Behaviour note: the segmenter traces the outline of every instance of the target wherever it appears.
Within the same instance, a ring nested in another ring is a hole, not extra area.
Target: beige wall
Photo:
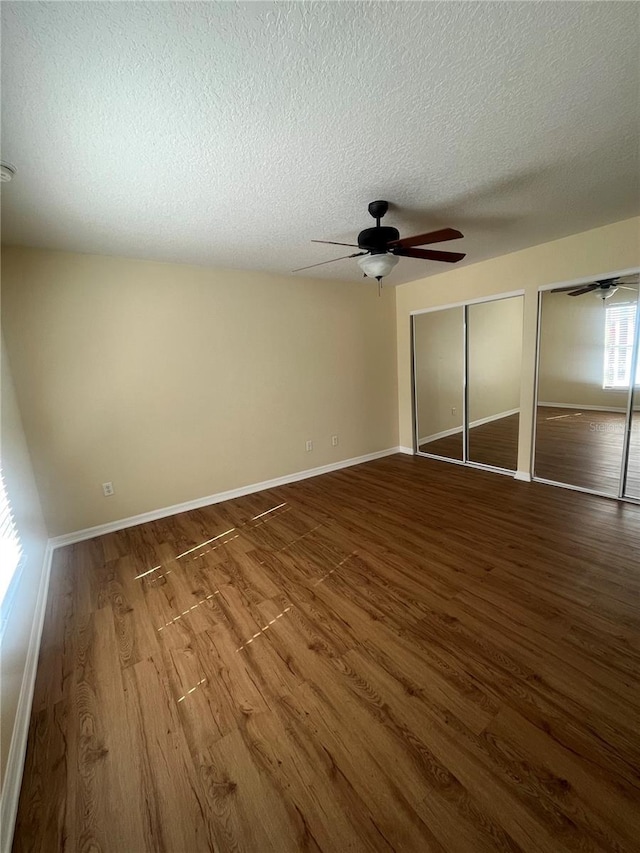
[[[370,282],[348,283],[36,250],[4,250],[3,323],[19,401],[49,533],[53,536],[398,445],[394,292],[387,288],[380,299]],[[112,480],[116,494],[105,499],[100,484]],[[314,451],[305,453],[305,440],[313,439]],[[339,447],[331,447],[331,434],[339,434]]]
[[[4,477],[24,551],[24,559],[22,572],[10,598],[5,599],[3,618],[7,619],[2,640],[0,694],[1,711],[0,740],[0,766],[3,791],[9,749],[17,720],[16,713],[27,660],[27,654],[43,568],[47,537],[27,446],[17,405],[9,363],[3,343],[1,358],[1,415],[0,452]],[[10,829],[3,820],[1,849],[5,849],[6,834]],[[12,607],[6,607],[9,600]]]
[[[545,293],[543,297],[542,318],[540,337],[539,401],[580,406],[612,407],[626,409],[628,393],[624,391],[603,389],[604,336],[605,332],[605,306],[628,301],[627,296],[634,295],[625,291],[618,291],[605,302],[591,294],[578,297],[570,297],[565,293]]]
[[[531,442],[533,410],[538,287],[549,283],[570,281],[582,277],[599,277],[609,272],[640,266],[640,217],[631,219],[482,262],[396,287],[396,307],[398,354],[398,382],[400,445],[412,447],[411,364],[410,341],[410,312],[417,310],[521,289],[525,289],[519,458],[518,469],[523,472],[530,472]]]

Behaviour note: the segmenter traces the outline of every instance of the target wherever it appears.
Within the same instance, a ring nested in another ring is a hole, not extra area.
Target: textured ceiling
[[[2,158],[18,167],[14,182],[2,186],[3,239],[6,243],[281,272],[344,254],[339,247],[311,244],[313,238],[353,242],[359,230],[373,224],[366,211],[368,201],[383,197],[393,203],[385,221],[405,235],[448,225],[464,231],[465,239],[439,248],[467,251],[467,264],[639,213],[640,4],[634,2],[202,3],[2,2]],[[444,264],[402,259],[385,283],[401,283],[450,268]],[[319,277],[362,278],[353,259],[309,271]]]

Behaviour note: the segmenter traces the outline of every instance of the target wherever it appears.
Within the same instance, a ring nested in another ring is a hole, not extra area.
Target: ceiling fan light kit
[[[359,258],[357,263],[366,276],[376,279],[380,288],[382,278],[389,274],[398,262],[399,257],[408,257],[425,260],[433,260],[441,262],[456,263],[464,258],[466,254],[435,250],[415,248],[421,246],[462,238],[462,233],[455,229],[449,228],[405,238],[401,238],[398,229],[381,225],[380,220],[388,212],[388,201],[378,200],[368,204],[369,214],[376,220],[376,226],[359,232],[356,244],[321,240],[314,240],[314,242],[360,248],[359,252],[293,270],[297,272],[339,260],[351,258]]]
[[[598,289],[594,291],[596,298],[604,300],[608,299],[616,293],[619,288],[615,286],[613,286],[605,290]]]
[[[368,254],[358,259],[357,264],[366,276],[377,279],[384,277],[390,273],[393,268],[398,262],[399,258],[397,256],[387,253],[381,253],[377,254]]]

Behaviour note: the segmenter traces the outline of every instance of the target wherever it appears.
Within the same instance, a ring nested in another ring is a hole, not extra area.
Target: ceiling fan
[[[388,274],[398,262],[399,257],[407,257],[452,263],[456,263],[464,258],[466,254],[427,249],[413,248],[420,246],[462,238],[463,234],[459,231],[451,228],[446,228],[431,232],[401,239],[397,228],[381,226],[380,221],[388,209],[388,201],[379,200],[371,202],[368,206],[369,213],[376,221],[376,226],[362,231],[358,234],[357,244],[320,240],[313,240],[312,242],[355,247],[363,251],[338,258],[314,264],[293,270],[297,272],[347,258],[359,258],[358,263],[365,276],[376,278],[380,286],[381,279]]]
[[[569,296],[578,296],[589,293],[594,293],[603,300],[610,298],[618,289],[636,292],[639,279],[638,275],[621,276],[598,280],[578,288],[574,285],[555,289],[551,292],[558,293],[567,292]],[[636,287],[629,287],[628,284],[635,284]]]

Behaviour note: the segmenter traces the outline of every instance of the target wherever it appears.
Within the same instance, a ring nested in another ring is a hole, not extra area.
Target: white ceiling
[[[312,238],[353,241],[359,230],[372,225],[366,203],[380,197],[394,203],[385,221],[405,235],[448,225],[464,231],[466,240],[434,247],[467,251],[466,264],[631,216],[639,212],[640,4],[634,2],[204,3],[2,2],[2,158],[18,167],[15,181],[2,187],[3,239],[5,243],[281,272],[344,254],[340,248],[309,243]],[[448,265],[403,259],[384,283],[399,283],[449,269]],[[353,259],[309,271],[319,277],[362,278]]]

